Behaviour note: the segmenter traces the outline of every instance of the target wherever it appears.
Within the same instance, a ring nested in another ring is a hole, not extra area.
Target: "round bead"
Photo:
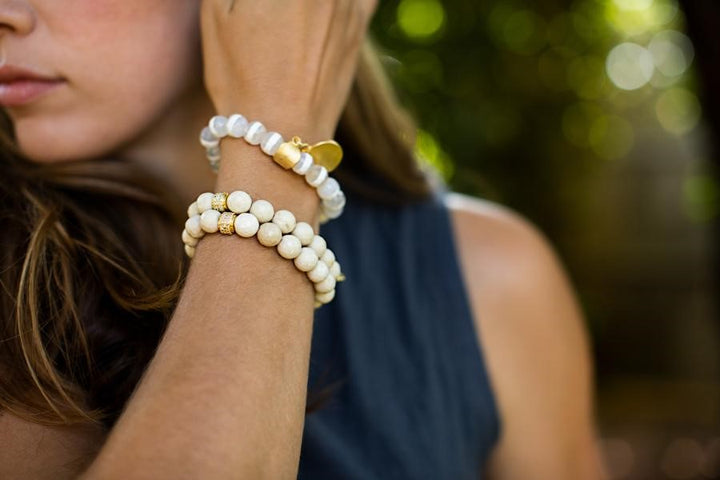
[[[294,259],[300,254],[302,247],[300,240],[296,236],[292,234],[287,234],[282,237],[280,242],[277,246],[278,253],[284,258],[289,259]]]
[[[306,152],[302,152],[298,161],[293,167],[293,171],[301,175],[305,175],[310,168],[314,163],[314,159],[310,154]]]
[[[227,197],[226,201],[228,209],[237,214],[243,213],[247,212],[250,208],[252,201],[250,195],[243,191],[234,191]]]
[[[200,215],[195,215],[188,218],[185,223],[185,230],[192,236],[199,239],[203,237],[205,233],[202,229],[200,221]]]
[[[271,203],[265,200],[260,199],[253,202],[250,208],[250,213],[256,216],[261,224],[272,220],[274,213],[274,209]]]
[[[266,132],[263,137],[261,143],[261,150],[268,155],[273,156],[277,151],[280,146],[284,141],[282,135],[277,132]]]
[[[322,304],[326,304],[333,300],[335,296],[335,290],[330,290],[332,291],[321,293],[317,293],[314,298]]]
[[[221,213],[213,209],[204,211],[200,216],[201,226],[204,231],[208,233],[214,233],[218,231],[218,221]]]
[[[243,115],[239,114],[233,114],[228,118],[227,125],[228,135],[235,138],[242,138],[246,134],[248,127],[248,121]]]
[[[330,274],[336,278],[340,276],[342,272],[341,273],[340,263],[336,261],[329,267]],[[324,263],[326,262],[321,262]]]
[[[310,244],[310,247],[314,249],[318,256],[322,256],[327,248],[327,242],[323,237],[319,235],[315,235],[313,239]]]
[[[336,285],[336,279],[333,275],[328,275],[325,279],[320,282],[314,284],[315,289],[317,292],[324,293],[328,292],[334,289]]]
[[[199,243],[199,239],[192,236],[188,233],[186,229],[183,229],[182,235],[182,239],[184,243],[185,244],[194,247]]]
[[[315,164],[309,169],[305,175],[306,182],[310,185],[314,187],[318,186],[325,181],[328,177],[328,171],[324,166]]]
[[[279,226],[283,234],[291,233],[294,229],[296,225],[296,219],[293,213],[288,210],[281,209],[281,210],[276,211],[273,217],[272,222]]]
[[[321,282],[330,274],[330,270],[325,262],[318,261],[315,267],[307,273],[308,278],[314,283]]]
[[[332,210],[341,209],[345,206],[346,202],[346,198],[344,192],[338,191],[332,196],[326,199],[323,199],[323,205]]]
[[[201,145],[205,147],[205,148],[209,148],[214,147],[219,145],[219,139],[211,132],[210,128],[206,126],[202,130],[199,138]]]
[[[201,214],[207,210],[210,210],[212,207],[212,201],[214,194],[210,192],[204,192],[197,197],[197,204],[198,212]]]
[[[200,213],[198,209],[197,203],[195,200],[188,208],[187,213],[189,218],[195,215],[199,215]]]
[[[221,153],[219,146],[215,146],[215,147],[208,148],[206,152],[206,157],[207,157],[209,161],[214,162],[220,161]]]
[[[189,258],[193,258],[195,253],[195,247],[189,245],[185,245],[184,248],[186,254]]]
[[[325,262],[328,266],[332,266],[333,262],[336,260],[334,252],[330,249],[329,248],[321,255],[321,260]]]
[[[250,213],[241,213],[236,217],[234,226],[235,230],[235,233],[242,237],[249,238],[253,236],[257,233],[259,228],[259,224],[258,220],[255,216]]]
[[[295,265],[300,271],[307,272],[313,269],[319,263],[319,259],[315,251],[311,248],[307,247],[303,247],[300,252],[300,253],[294,260]]]
[[[261,224],[257,233],[258,241],[263,245],[269,247],[273,247],[279,244],[282,238],[283,234],[279,226],[270,222]]]
[[[317,188],[317,194],[321,199],[325,199],[330,198],[336,194],[340,190],[340,186],[336,179],[331,177],[327,177],[325,181],[320,184]]]
[[[244,136],[245,140],[252,145],[259,145],[262,139],[263,134],[265,134],[266,130],[265,126],[261,122],[257,121],[252,121],[248,126],[247,131]]]
[[[228,132],[227,125],[228,120],[227,117],[220,115],[216,115],[211,118],[208,126],[213,135],[220,138],[227,136]]]
[[[325,213],[327,217],[329,221],[338,217],[343,213],[342,209],[338,209],[340,210],[326,210]]]
[[[315,235],[312,226],[306,222],[297,222],[292,234],[299,238],[303,246],[308,246],[312,241]]]

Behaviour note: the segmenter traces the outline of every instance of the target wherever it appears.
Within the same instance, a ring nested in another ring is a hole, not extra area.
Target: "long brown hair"
[[[11,123],[4,111],[0,118],[0,322],[0,409],[36,423],[51,425],[94,423],[109,429],[117,419],[155,351],[180,294],[188,264],[178,235],[186,215],[179,199],[159,180],[117,159],[42,165],[26,160],[16,148]],[[414,151],[416,125],[406,110],[399,104],[381,63],[379,50],[370,35],[362,48],[356,78],[335,136],[344,148],[346,158],[334,174],[345,189],[373,202],[395,205],[424,200],[432,192],[432,172],[417,161]],[[308,413],[314,409],[313,401],[308,401]]]

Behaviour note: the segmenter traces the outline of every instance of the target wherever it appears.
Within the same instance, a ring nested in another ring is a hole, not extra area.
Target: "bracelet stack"
[[[259,199],[253,201],[248,193],[239,190],[231,193],[221,192],[216,193],[204,192],[188,208],[188,216],[182,236],[187,256],[193,259],[196,245],[207,233],[218,233],[226,235],[236,234],[244,238],[250,238],[257,235],[258,242],[264,246],[275,248],[281,257],[293,261],[297,269],[305,273],[314,286],[315,292],[315,309],[329,302],[335,297],[335,285],[345,279],[338,261],[322,236],[314,233],[312,226],[305,222],[297,222],[294,215],[288,210],[275,210],[270,201]]]
[[[274,248],[281,257],[292,261],[297,269],[304,272],[315,288],[315,309],[334,300],[336,284],[345,280],[339,263],[323,237],[315,233],[309,223],[297,221],[293,213],[287,210],[276,210],[269,201],[262,199],[253,200],[246,191],[238,190],[231,192],[207,192],[200,194],[187,210],[188,217],[182,235],[186,255],[192,259],[198,242],[208,233],[217,233],[248,238],[256,236],[261,245]],[[220,141],[227,137],[245,140],[248,144],[257,146],[283,168],[303,176],[309,186],[314,188],[321,201],[319,216],[319,223],[323,224],[340,216],[343,212],[346,202],[346,197],[338,182],[328,174],[340,164],[343,155],[342,148],[332,139],[312,145],[305,143],[297,136],[286,142],[279,132],[270,131],[259,121],[250,122],[242,115],[237,113],[229,116],[215,115],[202,130],[199,137],[212,170],[217,174],[220,163]]]
[[[269,156],[279,165],[305,177],[306,182],[316,190],[321,200],[320,224],[341,216],[346,202],[346,198],[337,181],[328,174],[339,165],[343,155],[341,147],[332,140],[321,142],[312,146],[301,141],[296,135],[289,142],[285,141],[280,133],[268,130],[260,121],[249,122],[242,114],[234,114],[228,117],[217,115],[211,118],[207,126],[202,130],[199,138],[202,146],[206,148],[206,155],[213,171],[218,172],[220,161],[220,152],[219,143],[224,137],[242,138],[251,145],[259,145],[262,151]]]

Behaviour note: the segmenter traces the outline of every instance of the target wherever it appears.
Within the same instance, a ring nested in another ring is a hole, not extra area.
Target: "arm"
[[[593,406],[592,368],[588,342],[580,310],[567,277],[556,255],[543,235],[530,223],[510,210],[468,196],[453,194],[450,202],[455,211],[454,217],[476,322],[501,416],[501,438],[489,462],[490,477],[494,480],[537,479],[570,480],[592,480],[603,478],[596,442]]]

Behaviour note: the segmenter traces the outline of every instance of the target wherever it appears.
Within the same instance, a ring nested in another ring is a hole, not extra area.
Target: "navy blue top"
[[[346,280],[337,286],[335,299],[315,312],[308,389],[314,389],[338,380],[344,380],[327,405],[306,416],[298,479],[305,480],[433,479],[479,479],[484,464],[499,435],[500,422],[474,326],[473,315],[463,281],[449,214],[442,197],[448,192],[443,186],[424,202],[402,207],[376,205],[348,193],[344,215],[321,226],[321,232],[341,263]]]

